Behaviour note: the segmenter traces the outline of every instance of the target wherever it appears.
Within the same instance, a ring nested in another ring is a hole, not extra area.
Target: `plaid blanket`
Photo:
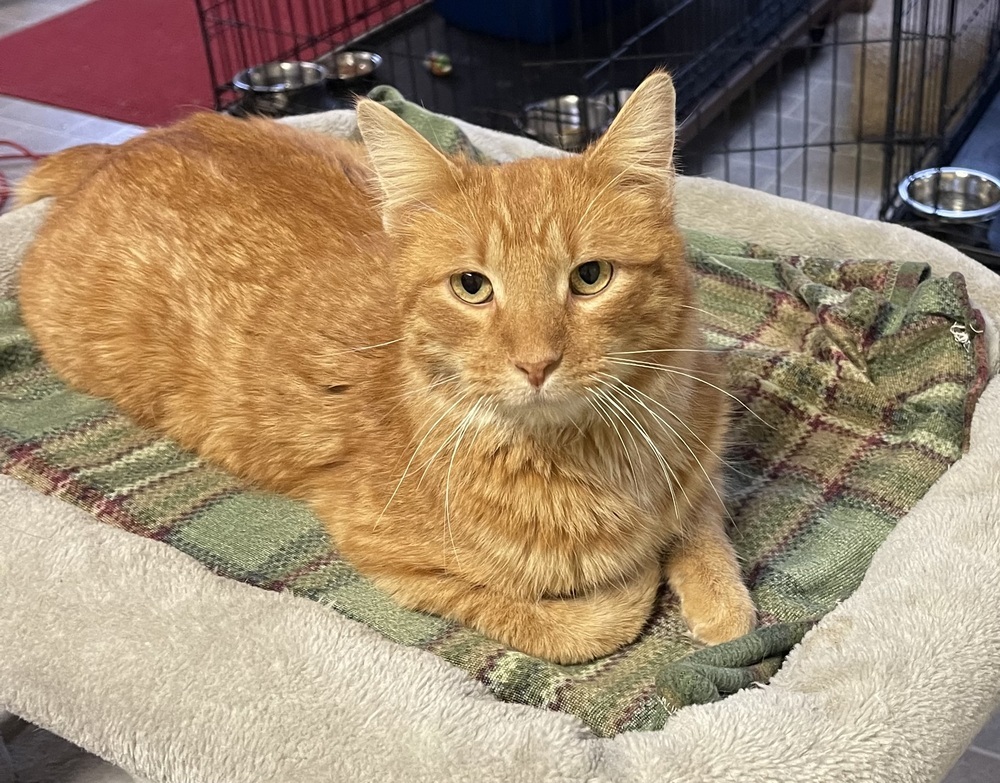
[[[418,646],[467,671],[501,699],[577,714],[598,736],[659,728],[673,711],[685,705],[715,700],[772,674],[809,625],[857,588],[873,553],[897,521],[961,455],[975,403],[988,378],[982,319],[970,305],[962,276],[935,278],[925,265],[783,256],[714,236],[688,232],[688,256],[696,277],[708,340],[726,359],[731,389],[757,416],[739,412],[730,450],[727,502],[732,534],[764,624],[758,631],[718,647],[701,649],[689,637],[673,596],[665,589],[640,640],[607,658],[583,665],[559,666],[515,652],[456,623],[399,608],[340,558],[319,522],[304,505],[252,489],[127,419],[109,403],[70,390],[47,368],[19,319],[16,301],[0,299],[0,471],[88,510],[101,521],[178,548],[222,576],[316,600],[401,644]],[[379,97],[447,151],[469,144],[456,127],[384,91]]]

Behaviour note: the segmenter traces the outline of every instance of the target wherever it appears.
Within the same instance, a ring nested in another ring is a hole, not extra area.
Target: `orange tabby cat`
[[[604,137],[582,156],[483,166],[444,157],[385,107],[363,100],[357,114],[366,147],[272,123],[204,114],[115,147],[85,146],[48,158],[21,189],[22,201],[58,196],[20,271],[22,315],[54,370],[80,390],[113,400],[136,419],[258,485],[311,502],[346,558],[403,605],[454,618],[525,652],[568,664],[607,654],[634,639],[649,616],[664,573],[696,638],[715,644],[751,630],[755,613],[723,525],[719,474],[728,403],[699,332],[681,238],[672,219],[674,90],[662,72],[641,84]]]

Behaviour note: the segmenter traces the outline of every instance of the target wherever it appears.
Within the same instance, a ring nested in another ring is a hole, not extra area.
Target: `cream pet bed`
[[[82,511],[0,475],[0,705],[147,780],[162,783],[376,781],[786,781],[797,783],[940,780],[1000,700],[1000,391],[994,382],[984,391],[975,414],[970,451],[899,524],[877,553],[862,586],[806,636],[768,686],[744,691],[721,702],[683,709],[660,731],[596,739],[574,717],[496,701],[485,688],[435,656],[399,645],[313,602],[219,578],[176,550],[96,522]],[[863,221],[718,182],[681,177],[676,194],[681,225],[805,254],[929,261],[938,273],[961,271],[988,318],[1000,318],[1000,279],[944,245],[902,228]],[[0,218],[0,288],[10,290],[17,262],[46,208],[40,203]],[[529,142],[462,124],[473,143],[499,159],[554,152]],[[353,113],[333,112],[306,118],[300,123],[343,135],[354,129]],[[990,357],[996,365],[996,332],[989,328]]]

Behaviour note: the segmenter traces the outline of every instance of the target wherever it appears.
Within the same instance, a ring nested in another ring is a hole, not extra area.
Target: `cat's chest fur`
[[[452,523],[464,545],[481,556],[480,566],[490,579],[540,595],[566,595],[623,578],[629,579],[659,557],[672,532],[669,519],[663,513],[660,490],[647,484],[641,496],[635,493],[622,452],[587,453],[596,448],[589,444],[562,455],[538,454],[525,460],[523,455],[493,454],[493,460],[470,468],[463,494],[448,492]]]
[[[597,586],[628,580],[654,563],[678,530],[670,490],[663,476],[648,471],[604,432],[590,432],[555,443],[536,443],[529,439],[492,439],[488,430],[454,452],[448,447],[431,459],[436,449],[426,446],[426,456],[400,481],[405,463],[402,452],[395,472],[356,470],[350,487],[345,486],[345,507],[365,508],[363,515],[324,515],[344,520],[337,537],[349,551],[374,534],[396,559],[462,576],[467,582],[497,585],[509,593],[535,597],[575,594]],[[329,501],[335,493],[323,493]]]

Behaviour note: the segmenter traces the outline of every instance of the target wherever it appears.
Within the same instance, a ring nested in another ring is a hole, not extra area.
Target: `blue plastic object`
[[[580,23],[584,27],[599,23],[605,19],[609,5],[613,8],[623,5],[626,0],[507,0],[503,2],[491,2],[487,0],[435,0],[435,9],[446,21],[462,29],[535,44],[543,44],[567,38],[573,30],[575,17],[579,15]]]

